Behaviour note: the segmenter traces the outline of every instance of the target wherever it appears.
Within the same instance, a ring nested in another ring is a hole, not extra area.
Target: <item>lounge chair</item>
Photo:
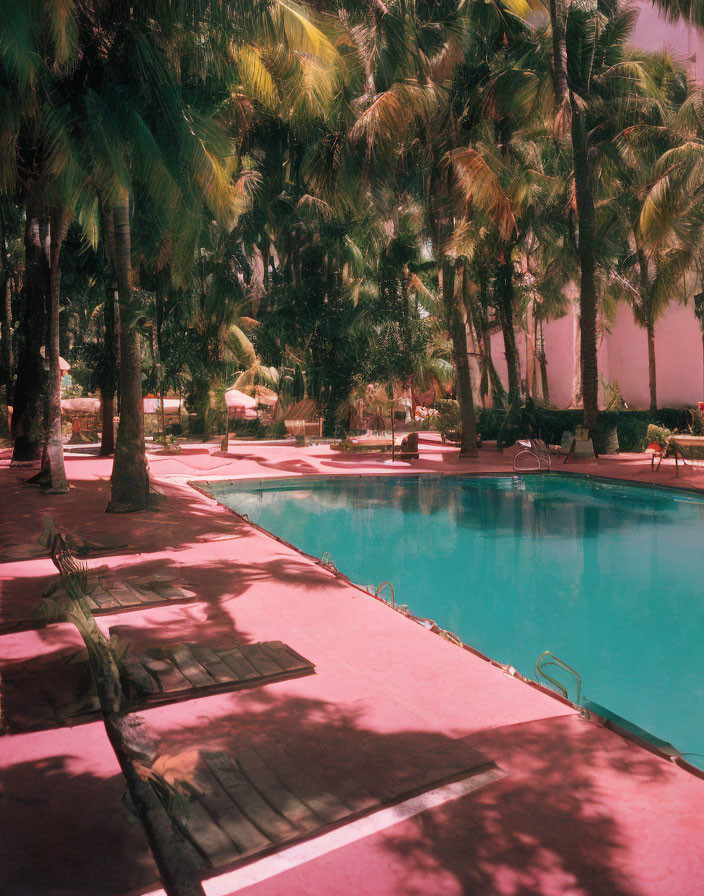
[[[390,436],[366,436],[355,438],[346,438],[330,445],[332,450],[350,453],[372,453],[376,454],[391,453],[395,446],[398,458],[404,460],[418,459],[418,432],[411,432],[402,438],[400,442],[397,436],[395,444]]]
[[[330,446],[331,450],[353,453],[383,453],[393,448],[391,437],[381,436],[364,437],[352,438],[347,437],[338,442],[333,442]]]
[[[568,431],[563,431],[560,445],[550,445],[549,449],[550,454],[564,457],[563,463],[567,463],[568,459],[574,454],[575,444],[575,433]]]
[[[514,471],[518,470],[518,464],[519,458],[532,458],[538,463],[538,471],[543,469],[551,470],[551,455],[550,451],[542,439],[531,438],[520,440],[516,443],[520,448],[513,458],[513,467]]]
[[[318,437],[322,436],[323,419],[320,415],[318,403],[312,399],[303,399],[287,409],[284,415],[284,423],[289,434],[296,436],[309,436]]]

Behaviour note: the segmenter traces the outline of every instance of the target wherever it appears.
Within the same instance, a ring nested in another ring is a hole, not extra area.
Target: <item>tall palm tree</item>
[[[685,72],[663,54],[633,54],[631,61],[633,87],[621,103],[611,104],[611,127],[615,129],[627,122],[614,141],[619,151],[611,160],[611,172],[614,200],[610,203],[612,238],[620,243],[620,256],[609,279],[610,293],[627,299],[633,308],[635,319],[647,332],[650,408],[657,410],[655,324],[670,303],[682,299],[686,274],[691,270],[700,250],[704,230],[704,206],[700,199],[704,161],[702,137],[701,97],[697,88],[689,92]]]
[[[56,83],[69,76],[76,61],[77,33],[75,10],[72,3],[29,1],[25,4],[1,3],[0,12],[4,27],[0,33],[0,95],[7,139],[3,141],[0,157],[0,189],[7,194],[17,191],[24,197],[26,206],[25,250],[26,254],[25,305],[21,326],[22,336],[13,422],[14,462],[33,462],[43,449],[43,473],[50,488],[58,493],[69,490],[62,457],[58,318],[59,314],[60,251],[70,218],[71,185],[49,169],[50,139],[46,126]],[[48,365],[48,381],[44,376],[41,348],[44,343]]]

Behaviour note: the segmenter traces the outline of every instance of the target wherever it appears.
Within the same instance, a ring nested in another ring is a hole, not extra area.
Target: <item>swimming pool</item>
[[[209,491],[222,503],[316,558],[329,551],[338,569],[357,583],[376,585],[387,579],[393,583],[397,602],[407,604],[414,615],[431,618],[482,653],[532,678],[536,659],[546,648],[576,669],[583,679],[582,695],[682,750],[704,753],[704,565],[704,499],[686,493],[552,474],[496,477],[340,477],[321,480],[210,484]],[[574,681],[560,674],[571,699],[575,697]]]

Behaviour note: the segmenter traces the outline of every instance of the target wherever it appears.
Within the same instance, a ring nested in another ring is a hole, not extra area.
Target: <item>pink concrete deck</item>
[[[450,894],[616,894],[620,896],[701,893],[704,781],[582,718],[568,706],[427,631],[244,522],[185,484],[193,479],[400,471],[475,472],[507,470],[508,460],[484,451],[479,462],[457,461],[457,450],[422,443],[420,462],[391,464],[380,458],[347,458],[326,448],[232,442],[228,457],[219,456],[215,445],[189,445],[178,455],[150,454],[151,473],[167,500],[161,511],[127,516],[105,516],[110,461],[80,456],[68,457],[67,469],[73,488],[68,496],[48,497],[20,483],[25,471],[0,466],[0,545],[34,539],[42,512],[84,536],[121,535],[135,548],[100,560],[129,580],[166,567],[200,596],[198,602],[98,617],[99,626],[139,645],[221,638],[243,643],[280,638],[316,664],[316,675],[246,692],[219,694],[141,712],[144,730],[172,765],[188,768],[196,748],[236,750],[261,742],[284,744],[292,754],[325,767],[329,775],[353,774],[378,787],[411,754],[444,756],[460,738],[509,773],[501,780],[355,841],[346,840],[342,827],[329,851],[320,856],[310,846],[309,860],[242,890],[252,896],[287,893]],[[141,828],[129,823],[120,803],[123,781],[100,722],[2,736],[0,744],[0,891],[19,896],[143,893],[158,888],[158,878]],[[55,573],[48,557],[0,563],[0,622],[28,616]],[[39,667],[82,645],[71,625],[54,625],[0,636],[0,669],[41,656]],[[622,456],[561,468],[704,489],[704,470],[688,468],[676,478],[670,461],[654,476],[643,456]],[[224,879],[211,892],[236,892]]]

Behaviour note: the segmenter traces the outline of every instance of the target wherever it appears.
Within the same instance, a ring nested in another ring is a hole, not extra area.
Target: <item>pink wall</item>
[[[704,359],[701,331],[690,301],[686,306],[672,305],[657,323],[655,333],[657,394],[659,407],[691,406],[704,399]],[[632,310],[623,304],[618,308],[609,330],[605,331],[598,350],[599,374],[605,381],[617,383],[626,402],[633,408],[648,408],[649,402],[647,342],[646,332],[634,322]],[[561,318],[550,322],[544,328],[544,332],[551,405],[560,408],[569,407],[572,399],[575,356],[575,338],[580,338],[574,326],[574,311]],[[493,334],[491,342],[493,360],[502,380],[506,385],[506,365],[501,332]],[[522,378],[525,376],[525,334],[519,330],[517,337]],[[603,390],[600,386],[600,400],[603,404]]]
[[[670,22],[662,13],[646,0],[641,0],[633,5],[638,11],[638,18],[630,41],[633,45],[649,51],[669,51],[682,62],[686,61],[687,57],[696,51],[698,42],[696,33],[698,29],[692,28],[683,21],[675,23]]]

